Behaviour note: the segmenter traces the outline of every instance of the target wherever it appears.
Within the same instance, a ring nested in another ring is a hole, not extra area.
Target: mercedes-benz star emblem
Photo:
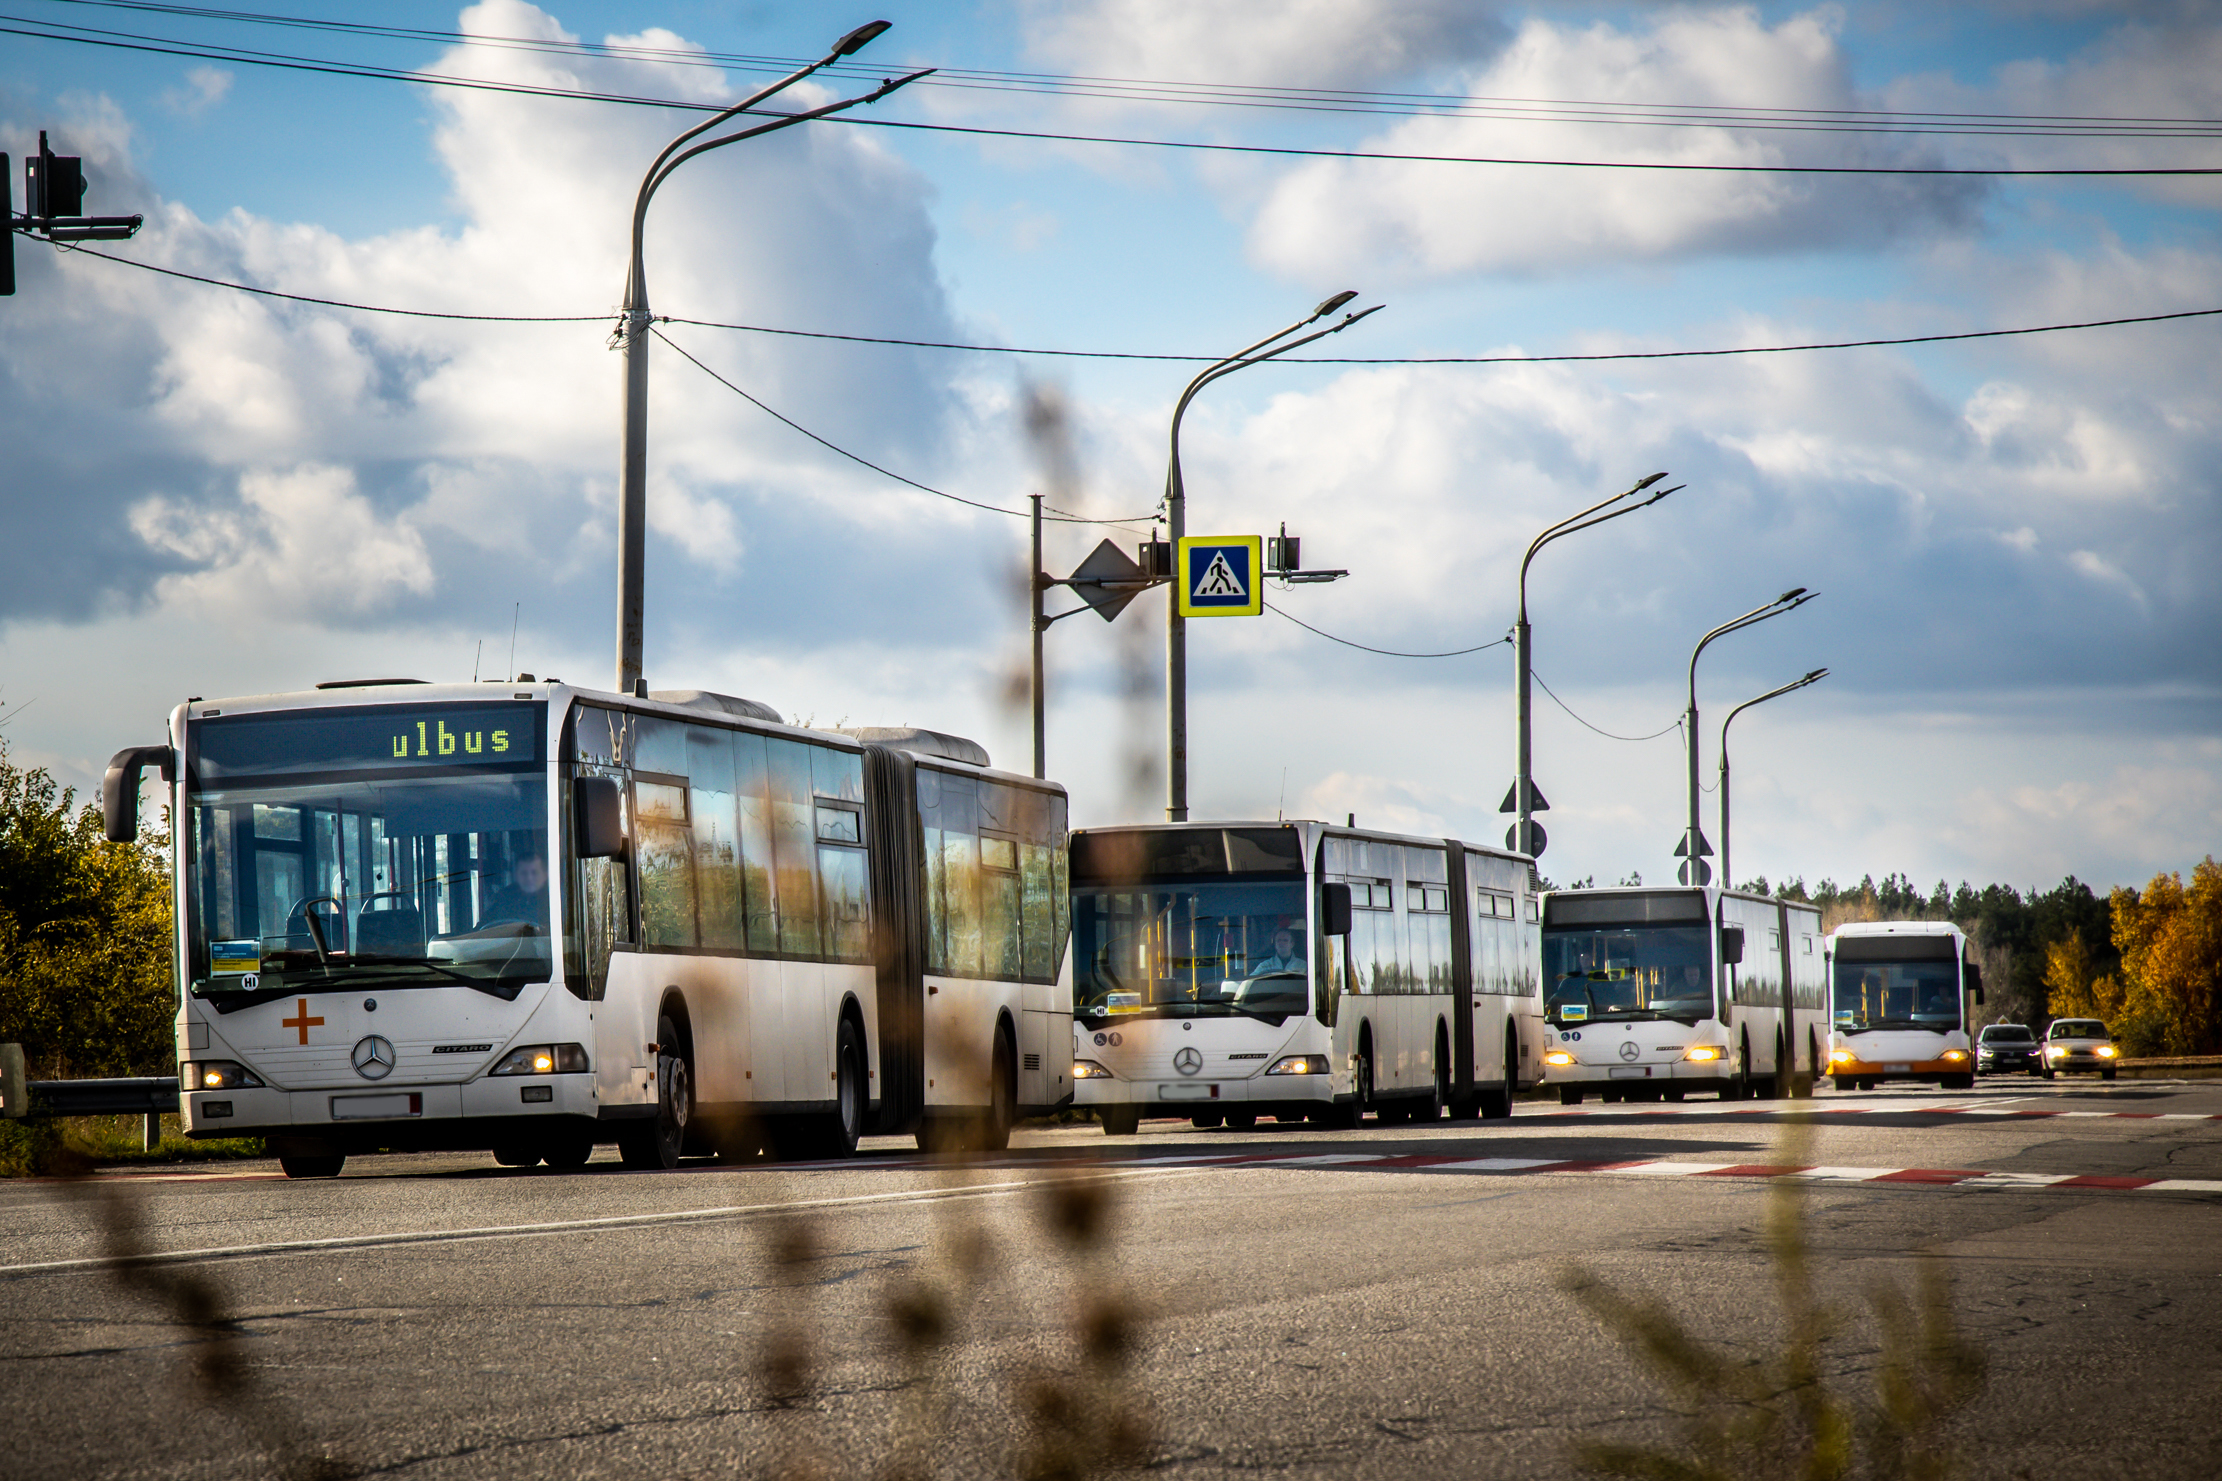
[[[1198,1073],[1203,1066],[1203,1056],[1195,1048],[1190,1047],[1181,1049],[1175,1056],[1173,1062],[1174,1067],[1181,1075],[1192,1076]]]
[[[1639,1058],[1641,1050],[1639,1044],[1631,1039],[1622,1043],[1618,1052],[1623,1059],[1632,1062]]]
[[[369,1080],[380,1080],[392,1072],[396,1062],[395,1050],[389,1040],[381,1036],[373,1035],[361,1039],[351,1051],[351,1065],[359,1075]]]

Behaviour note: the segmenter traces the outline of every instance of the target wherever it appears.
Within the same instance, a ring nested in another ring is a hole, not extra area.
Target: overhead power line
[[[1528,355],[1405,357],[1288,357],[1276,363],[1362,366],[1580,363],[1736,356],[1906,346],[2117,327],[2222,315],[2222,307],[2051,324],[1870,339],[1719,348]],[[659,315],[654,322],[795,338],[997,355],[1181,363],[1217,361],[1221,356],[1161,352],[1110,351],[1008,346],[795,329]],[[609,321],[615,313],[559,315],[476,314],[383,306],[294,293],[195,274],[126,258],[78,244],[54,244],[57,249],[204,285],[274,299],[375,314],[492,323],[572,323]]]
[[[1682,722],[1679,717],[1662,730],[1640,737],[1623,736],[1603,729],[1582,717],[1554,693],[1531,666],[1530,675],[1552,700],[1572,718],[1585,727],[1605,738],[1628,743],[1639,743],[1658,738],[1680,729]]]
[[[2222,174],[2222,167],[1967,167],[1928,165],[1874,165],[1755,164],[1678,161],[1590,160],[1317,148],[1154,138],[847,117],[826,122],[916,132],[1277,157],[1579,169],[1782,175],[2003,178],[2158,178]],[[704,112],[718,112],[720,105],[594,90],[492,81],[368,63],[357,63],[209,44],[0,14],[0,33],[92,46],[321,74],[508,94]]]
[[[709,377],[776,420],[830,451],[894,481],[936,497],[978,509],[1024,519],[1032,517],[1030,511],[997,506],[943,491],[883,467],[831,441],[772,408],[702,362],[658,329],[651,329],[657,338]],[[1093,519],[1052,510],[1043,516],[1053,522],[1107,526],[1136,526],[1147,523],[1147,516],[1125,519]]]
[[[1266,601],[1262,604],[1269,610],[1311,633],[1336,643],[1377,655],[1411,659],[1437,659],[1467,655],[1512,643],[1509,636],[1471,647],[1441,652],[1408,652],[1375,647],[1329,633]]]
[[[1614,100],[1486,96],[1109,77],[943,66],[927,85],[949,91],[984,91],[1176,106],[1335,113],[1375,117],[1451,117],[1503,122],[1539,122],[1666,127],[2028,137],[2203,138],[2222,132],[2222,120],[2190,117],[1987,113],[1897,109],[1807,108]],[[152,14],[220,24],[274,27],[445,46],[470,46],[562,57],[646,62],[662,66],[784,75],[810,60],[682,47],[499,35],[134,0],[47,0],[55,4]],[[828,75],[874,76],[870,64],[849,61],[826,68]]]

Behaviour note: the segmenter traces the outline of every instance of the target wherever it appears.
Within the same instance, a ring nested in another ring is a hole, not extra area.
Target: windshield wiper
[[[421,967],[459,983],[504,999],[512,999],[518,989],[503,990],[499,979],[491,980],[471,977],[451,969],[428,957],[413,957],[377,954],[359,954],[352,959],[358,965],[397,966]]]

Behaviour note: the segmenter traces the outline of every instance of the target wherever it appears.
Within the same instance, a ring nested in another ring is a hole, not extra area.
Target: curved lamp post
[[[1829,675],[1826,667],[1809,672],[1799,679],[1752,698],[1735,707],[1723,722],[1720,746],[1719,775],[1721,843],[1720,847],[1721,875],[1724,887],[1734,887],[1731,861],[1730,765],[1728,747],[1728,733],[1734,719],[1746,709],[1813,684]]]
[[[1695,686],[1695,671],[1698,658],[1709,644],[1718,637],[1796,609],[1819,595],[1801,587],[1786,592],[1774,600],[1715,628],[1704,635],[1693,650],[1689,666],[1688,704],[1685,714],[1685,736],[1687,755],[1687,818],[1685,834],[1675,853],[1684,859],[1679,871],[1681,882],[1689,886],[1708,883],[1711,869],[1703,860],[1714,851],[1702,834],[1700,815],[1700,741]]]
[[[763,88],[676,137],[657,155],[642,181],[631,216],[629,270],[619,334],[624,363],[624,419],[621,461],[620,568],[616,686],[619,693],[634,694],[643,684],[645,489],[647,421],[648,341],[651,325],[643,253],[645,215],[654,193],[680,164],[710,150],[873,102],[935,70],[927,68],[883,83],[873,91],[683,147],[824,67],[852,55],[891,27],[889,21],[870,22],[841,37],[824,57]]]
[[[1355,299],[1355,291],[1343,291],[1320,303],[1308,316],[1203,370],[1191,381],[1178,400],[1171,419],[1169,469],[1165,499],[1168,532],[1177,563],[1179,542],[1185,534],[1185,493],[1180,462],[1179,437],[1185,411],[1196,394],[1210,382],[1338,332],[1379,310],[1381,304],[1350,314],[1329,327],[1295,339],[1286,339]],[[1169,586],[1166,680],[1167,710],[1167,820],[1178,823],[1188,820],[1185,640],[1185,620],[1181,615],[1178,571]]]
[[[1524,585],[1529,566],[1541,547],[1553,540],[1645,508],[1686,486],[1678,485],[1593,519],[1602,510],[1644,491],[1668,476],[1664,471],[1644,477],[1629,489],[1546,528],[1529,546],[1519,569],[1518,615],[1514,631],[1516,655],[1516,775],[1513,787],[1500,811],[1515,811],[1518,820],[1507,835],[1506,848],[1538,858],[1547,842],[1544,829],[1533,821],[1532,813],[1549,808],[1534,786],[1531,759],[1531,646]]]

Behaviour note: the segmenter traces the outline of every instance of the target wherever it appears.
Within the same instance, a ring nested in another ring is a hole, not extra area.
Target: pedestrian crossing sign
[[[1261,580],[1262,536],[1186,537],[1179,539],[1176,566],[1179,590],[1178,612],[1183,617],[1250,616],[1261,615],[1263,599]]]

